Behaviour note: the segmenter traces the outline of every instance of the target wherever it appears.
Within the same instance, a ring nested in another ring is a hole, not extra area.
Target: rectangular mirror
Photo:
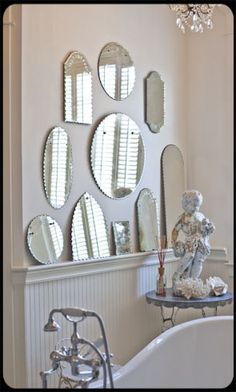
[[[130,232],[129,221],[117,221],[112,223],[115,244],[116,250],[116,255],[119,255],[127,253],[131,253],[130,236]]]

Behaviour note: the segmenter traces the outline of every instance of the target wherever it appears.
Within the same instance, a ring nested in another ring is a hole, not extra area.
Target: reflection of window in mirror
[[[91,258],[95,258],[109,256],[110,252],[106,222],[103,212],[100,206],[94,198],[90,194],[86,192],[79,200],[74,211],[72,223],[72,239],[71,237],[72,245],[73,260],[79,260]]]
[[[121,45],[114,43],[108,43],[102,50],[99,59],[98,68],[100,81],[106,93],[112,98],[116,100],[122,100],[126,98],[131,92],[134,86],[135,80],[135,68],[132,60],[128,52]]]
[[[97,184],[106,195],[113,198],[119,198],[124,197],[131,193],[136,187],[141,177],[144,163],[144,147],[140,131],[136,123],[129,117],[121,113],[112,113],[104,118],[96,129],[91,146],[91,164],[94,176]]]
[[[72,52],[68,57],[64,64],[64,100],[65,122],[73,122],[87,124],[92,124],[92,75],[91,70],[85,57],[81,53],[77,52]]]
[[[47,139],[44,151],[43,170],[43,179],[46,196],[50,205],[54,208],[61,208],[65,203],[69,195],[72,183],[72,148],[69,136],[63,128],[59,127],[55,127],[50,133]]]

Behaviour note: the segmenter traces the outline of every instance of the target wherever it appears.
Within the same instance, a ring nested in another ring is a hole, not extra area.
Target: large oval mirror
[[[70,193],[72,182],[72,149],[69,137],[66,131],[60,127],[55,127],[49,134],[45,145],[43,165],[43,179],[46,196],[51,206],[58,209],[64,205]]]
[[[63,234],[61,229],[58,223],[51,217],[48,215],[44,214],[35,217],[30,223],[28,227],[27,234],[27,243],[30,251],[34,258],[38,261],[43,264],[49,264],[57,262],[62,252],[63,248]]]
[[[161,155],[161,170],[162,191],[164,199],[164,215],[163,217],[165,221],[163,226],[165,232],[163,233],[166,237],[167,241],[167,246],[171,248],[171,234],[177,219],[182,213],[182,196],[186,188],[185,174],[184,161],[182,154],[179,148],[175,145],[169,143],[164,149]]]
[[[155,250],[159,248],[159,235],[160,231],[159,222],[159,215],[157,207],[157,202],[150,189],[144,187],[139,194],[137,201],[137,207],[138,227],[139,243],[140,251],[150,251]]]
[[[102,50],[99,57],[98,64],[98,72],[100,81],[105,91],[109,96],[115,100],[122,100],[129,96],[134,87],[135,79],[135,69],[134,64],[127,50],[117,43],[111,42],[106,45]]]
[[[164,124],[164,83],[161,79],[157,71],[153,71],[147,76],[146,81],[146,89],[145,94],[146,92],[145,109],[145,121],[148,125],[151,131],[155,133],[159,133],[160,129]]]
[[[96,130],[92,141],[91,150],[91,164],[94,177],[97,184],[102,191],[108,196],[112,198],[121,198],[131,193],[136,187],[141,177],[144,164],[144,147],[140,130],[134,121],[126,115],[121,113],[114,113],[107,116],[101,121]]]
[[[74,50],[68,57],[64,63],[64,118],[65,122],[69,122],[85,124],[92,124],[92,74],[91,69],[84,55]]]
[[[86,191],[79,200],[75,208],[72,221],[72,232],[71,230],[72,250],[73,260],[81,260],[85,259],[105,257],[110,255],[107,225],[101,208],[95,199]]]

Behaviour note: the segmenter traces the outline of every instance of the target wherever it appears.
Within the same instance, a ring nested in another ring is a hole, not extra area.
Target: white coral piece
[[[188,299],[193,298],[203,298],[209,295],[211,289],[210,289],[209,285],[205,284],[205,286],[202,280],[198,278],[185,278],[187,279],[182,279],[175,282],[175,293],[179,293],[177,294],[183,296]]]
[[[226,293],[228,289],[228,285],[219,277],[213,276],[215,277],[211,277],[210,275],[209,279],[206,280],[206,282],[210,289],[211,294],[217,296],[222,295]]]

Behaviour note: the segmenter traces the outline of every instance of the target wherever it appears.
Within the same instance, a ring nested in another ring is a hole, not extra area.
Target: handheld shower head
[[[51,332],[58,331],[60,329],[60,325],[54,320],[53,315],[54,313],[59,311],[58,309],[54,309],[50,312],[49,316],[48,321],[44,327],[44,331],[47,332]]]
[[[60,325],[52,318],[49,318],[49,319],[45,326],[44,327],[44,331],[48,332],[52,332],[57,331],[60,329]]]

